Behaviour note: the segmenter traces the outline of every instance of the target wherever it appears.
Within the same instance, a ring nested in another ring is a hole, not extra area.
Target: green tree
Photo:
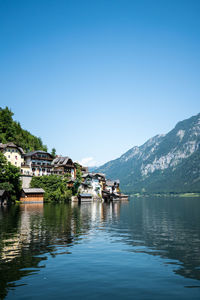
[[[64,202],[70,200],[72,195],[72,191],[67,187],[67,180],[68,180],[67,176],[64,176],[54,175],[53,174],[48,176],[33,177],[31,183],[31,187],[39,188],[43,188],[45,191],[44,200],[48,202],[48,201],[57,202]]]
[[[54,159],[56,156],[56,149],[54,148],[52,148],[51,154]]]
[[[76,180],[73,187],[73,194],[76,195],[78,194],[78,190],[82,181],[82,174],[80,166],[77,164],[76,167]]]
[[[4,155],[0,152],[0,189],[4,189],[8,192],[11,201],[15,201],[19,199],[21,191],[20,169],[14,166],[9,162],[8,163]]]
[[[36,137],[26,130],[22,129],[20,123],[13,120],[13,113],[8,107],[4,108],[4,109],[0,107],[0,141],[1,143],[5,143],[12,142],[19,146],[23,148],[26,152],[36,150],[42,150],[47,151],[47,146],[43,144],[41,138]]]

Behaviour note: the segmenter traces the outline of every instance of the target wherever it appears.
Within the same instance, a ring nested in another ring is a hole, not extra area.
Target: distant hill
[[[200,192],[200,114],[197,115],[178,123],[175,128],[165,135],[158,135],[148,140],[146,143],[139,147],[135,146],[120,157],[101,166],[96,171],[105,173],[106,175],[112,179],[120,178],[121,187],[124,192],[131,193],[144,192],[151,193],[164,192],[162,193],[177,192]]]
[[[4,109],[0,107],[0,143],[5,143],[12,142],[17,145],[21,147],[25,150],[25,152],[36,150],[42,150],[47,151],[47,146],[43,144],[41,138],[35,136],[26,130],[22,129],[20,123],[13,120],[13,115],[12,111],[8,109],[8,106]]]

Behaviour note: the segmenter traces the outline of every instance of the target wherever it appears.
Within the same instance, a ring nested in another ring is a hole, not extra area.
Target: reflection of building
[[[111,221],[114,219],[118,219],[120,215],[120,211],[121,203],[119,202],[114,202],[104,203],[96,201],[95,202],[87,203],[81,203],[80,208],[81,215],[83,219],[83,220],[87,220],[91,222],[91,221],[96,223],[95,224],[96,227],[97,223],[96,222],[103,223],[106,221],[106,222]]]
[[[7,262],[9,262],[21,255],[22,249],[24,246],[30,244],[32,236],[31,231],[31,224],[30,219],[31,215],[36,214],[43,214],[43,203],[39,203],[37,204],[22,204],[20,205],[21,215],[21,220],[19,228],[19,231],[16,233],[10,238],[2,240],[1,243],[3,244],[3,248],[1,250],[1,260]],[[36,228],[34,228],[34,231],[36,231]]]
[[[37,151],[30,152],[24,155],[26,165],[28,165],[32,172],[32,174],[36,176],[49,175],[51,174],[51,167],[52,169],[51,163],[53,159],[52,155],[46,152],[41,150],[37,150]]]

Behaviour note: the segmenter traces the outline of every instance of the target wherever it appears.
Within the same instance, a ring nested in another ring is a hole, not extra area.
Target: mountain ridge
[[[178,122],[174,128],[166,134],[160,134],[153,137],[148,140],[142,145],[133,147],[116,159],[108,162],[95,170],[99,172],[103,172],[112,179],[119,178],[121,182],[122,190],[129,193],[141,192],[145,191],[150,193],[159,192],[200,192],[200,169],[199,165],[200,151],[200,112],[197,115],[185,120]]]

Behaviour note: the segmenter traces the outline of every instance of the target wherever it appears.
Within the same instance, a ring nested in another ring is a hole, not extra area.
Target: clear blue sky
[[[117,157],[135,145],[141,145],[149,138],[159,133],[167,133],[179,121],[196,114],[200,111],[200,1],[168,0],[137,0],[90,0],[69,1],[55,0],[20,0],[10,1],[0,0],[0,107],[8,106],[15,114],[14,118],[20,122],[23,127],[42,139],[50,151],[54,145],[58,154],[69,155],[74,161],[89,158],[100,164]]]

